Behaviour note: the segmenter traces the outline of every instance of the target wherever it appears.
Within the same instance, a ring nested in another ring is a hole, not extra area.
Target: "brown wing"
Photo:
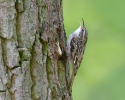
[[[85,44],[83,40],[82,41],[82,37],[75,37],[73,38],[72,39],[70,44],[71,48],[70,46],[71,58],[72,62],[74,67],[76,67],[76,70],[80,65],[83,57],[85,46]]]
[[[69,84],[68,88],[69,90],[69,92],[73,84],[74,78],[81,63],[83,56],[85,48],[85,46],[86,42],[81,38],[83,37],[78,36],[80,37],[76,37],[72,38],[72,39],[70,43],[70,47],[71,57],[73,69]]]
[[[75,39],[78,39],[74,37],[74,39],[73,37],[70,43],[70,48],[71,58],[74,68],[77,64],[78,58],[78,47],[77,40]]]

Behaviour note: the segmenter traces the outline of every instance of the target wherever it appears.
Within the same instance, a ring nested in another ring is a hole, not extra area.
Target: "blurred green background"
[[[73,85],[73,99],[76,100],[125,100],[125,24],[125,0],[63,0],[63,10],[64,20],[65,30],[67,34],[67,38],[72,33],[79,27],[79,22],[77,21],[83,17],[86,27],[88,31],[88,41],[85,52],[84,57],[84,59],[79,69]]]

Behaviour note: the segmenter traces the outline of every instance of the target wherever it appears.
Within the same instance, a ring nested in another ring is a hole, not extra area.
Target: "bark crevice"
[[[67,81],[69,77],[66,70],[67,65],[66,46],[66,35],[64,29],[62,11],[62,0],[9,0],[5,0],[0,3],[0,59],[0,100],[71,100],[71,99],[67,90]]]

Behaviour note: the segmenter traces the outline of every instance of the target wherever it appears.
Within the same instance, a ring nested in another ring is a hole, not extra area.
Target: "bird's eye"
[[[84,29],[81,30],[84,31]]]

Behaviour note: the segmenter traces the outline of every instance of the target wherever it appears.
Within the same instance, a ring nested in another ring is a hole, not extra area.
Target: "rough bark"
[[[62,0],[1,0],[0,3],[0,100],[71,100],[71,97],[67,91],[67,84],[69,77],[69,73],[67,69],[68,68],[66,52],[66,38],[64,29],[63,25],[62,6]]]

